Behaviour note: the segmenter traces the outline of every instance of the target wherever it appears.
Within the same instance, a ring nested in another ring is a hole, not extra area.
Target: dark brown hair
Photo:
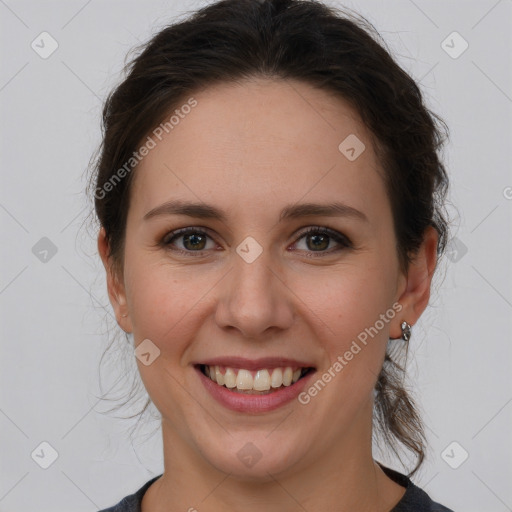
[[[400,267],[405,272],[423,240],[425,229],[432,225],[439,234],[438,257],[444,252],[448,233],[448,225],[444,211],[448,179],[438,152],[448,135],[445,123],[427,108],[417,84],[395,61],[372,25],[361,16],[310,0],[223,0],[207,6],[158,32],[125,67],[126,77],[108,97],[103,108],[103,140],[94,163],[88,191],[94,196],[95,212],[106,233],[112,267],[118,275],[122,276],[126,220],[130,202],[130,190],[136,167],[114,183],[115,174],[131,159],[141,143],[175,108],[198,91],[216,83],[239,81],[256,77],[298,80],[338,96],[354,106],[372,135],[374,148],[380,160],[392,209]],[[417,471],[425,457],[425,438],[422,422],[414,403],[402,384],[404,369],[392,355],[389,348],[375,388],[374,430],[383,435],[387,445],[399,456],[397,441],[416,455],[417,463],[410,475]]]

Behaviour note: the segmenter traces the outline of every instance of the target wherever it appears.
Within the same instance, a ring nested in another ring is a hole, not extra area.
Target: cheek
[[[313,324],[314,334],[326,355],[325,367],[317,378],[322,378],[322,373],[329,373],[335,376],[325,395],[326,403],[343,403],[346,408],[345,412],[339,411],[340,418],[349,411],[355,411],[370,397],[383,362],[389,334],[390,321],[394,312],[391,308],[393,298],[390,294],[390,273],[378,262],[371,262],[369,254],[364,264],[361,259],[358,263],[328,270],[323,274],[317,271],[313,282],[306,275],[296,282],[295,294],[303,299],[305,305],[302,312]],[[388,313],[387,322],[383,322],[380,315]],[[334,369],[335,362],[339,363]]]
[[[167,265],[153,265],[149,264],[140,266],[130,274],[130,280],[127,284],[127,293],[130,298],[130,306],[133,319],[134,336],[137,341],[147,338],[151,339],[164,353],[178,348],[179,340],[187,338],[184,332],[194,316],[194,312],[199,310],[199,302],[201,298],[209,288],[207,280],[202,279],[198,281],[191,276],[186,276]]]
[[[325,269],[325,272],[304,273],[294,281],[293,290],[305,305],[304,314],[313,320],[318,318],[318,324],[327,333],[327,337],[332,339],[331,343],[342,349],[344,344],[357,337],[360,332],[373,325],[379,319],[379,315],[385,313],[391,306],[392,297],[389,291],[393,289],[390,284],[389,273],[383,272],[380,265],[374,265],[357,263],[337,268]]]
[[[150,263],[140,266],[130,274],[129,293],[131,297],[131,309],[133,320],[133,332],[136,346],[147,338],[161,351],[151,364],[146,365],[137,359],[138,369],[145,388],[158,410],[167,411],[166,418],[178,429],[186,428],[187,409],[193,407],[190,403],[190,397],[183,388],[184,376],[181,361],[197,331],[200,320],[197,315],[201,312],[200,301],[205,292],[205,283],[192,278],[186,278],[168,265],[157,265]]]

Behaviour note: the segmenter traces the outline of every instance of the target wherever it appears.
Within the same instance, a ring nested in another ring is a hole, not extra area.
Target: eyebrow
[[[365,222],[369,222],[367,216],[362,212],[348,205],[338,202],[332,202],[327,204],[306,203],[298,204],[290,204],[283,208],[280,215],[280,221],[310,216],[348,217]],[[221,210],[211,205],[203,203],[196,203],[178,200],[172,200],[155,207],[144,215],[143,220],[145,221],[158,216],[169,215],[183,215],[196,218],[207,219],[215,219],[225,223],[227,219],[226,214]]]

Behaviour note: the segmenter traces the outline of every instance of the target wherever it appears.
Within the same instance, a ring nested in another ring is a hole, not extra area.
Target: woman
[[[133,336],[138,368],[149,397],[161,414],[165,471],[107,511],[157,512],[167,510],[236,511],[448,511],[409,480],[423,462],[425,446],[421,419],[401,383],[401,367],[391,354],[394,346],[407,345],[412,328],[428,304],[432,277],[447,240],[447,223],[442,212],[448,181],[437,152],[442,142],[441,121],[425,107],[417,85],[370,34],[370,25],[313,1],[279,0],[225,0],[205,7],[186,20],[158,32],[131,64],[127,77],[109,97],[104,108],[104,138],[93,179],[96,213],[101,224],[97,247],[106,270],[109,297],[120,327]],[[417,465],[408,477],[373,460],[372,439],[377,431],[398,454],[399,443],[416,455]]]

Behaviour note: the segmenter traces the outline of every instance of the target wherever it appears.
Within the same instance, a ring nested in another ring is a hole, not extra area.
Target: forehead
[[[331,194],[329,199],[343,201],[358,209],[365,209],[365,204],[385,208],[386,197],[378,165],[368,131],[355,110],[345,101],[326,92],[297,81],[260,79],[233,84],[219,84],[192,94],[196,106],[181,110],[172,128],[160,134],[161,140],[152,135],[156,145],[140,162],[135,172],[130,209],[140,218],[150,209],[172,198],[183,198],[223,203],[228,207],[260,205],[268,212],[270,204],[295,202],[302,198],[313,201]],[[346,153],[347,145],[362,153],[354,160],[352,152]]]

